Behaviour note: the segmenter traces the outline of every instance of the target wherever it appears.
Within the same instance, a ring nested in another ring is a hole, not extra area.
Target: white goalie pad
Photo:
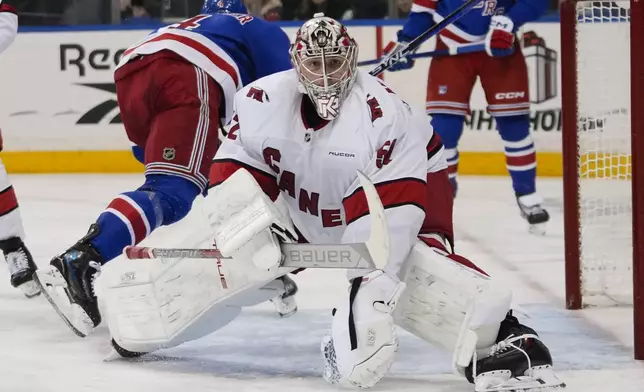
[[[374,386],[388,371],[394,361],[398,345],[392,312],[405,285],[393,279],[379,269],[352,281],[348,300],[344,299],[334,313],[330,335],[323,337],[322,349],[325,360],[325,370],[323,376],[327,382],[344,386],[367,388]]]
[[[282,293],[283,285],[281,281],[273,282],[276,278],[292,271],[286,268],[259,269],[250,259],[205,259],[175,258],[167,259],[133,260],[119,259],[106,265],[100,278],[99,295],[112,337],[119,346],[133,352],[150,352],[163,348],[173,347],[185,342],[200,338],[226,325],[238,315],[242,307],[254,305],[268,300]],[[190,234],[186,239],[177,241],[177,245],[200,248],[213,248],[212,233],[207,217],[211,210],[213,199],[199,197],[190,213],[180,225]],[[156,239],[153,235],[147,243]],[[167,245],[174,245],[168,240]]]
[[[497,284],[490,278],[436,252],[419,240],[414,246],[403,266],[400,276],[406,287],[399,300],[393,316],[396,324],[411,333],[431,343],[453,352],[453,364],[456,371],[460,372],[469,365],[475,350],[489,348],[495,343],[501,321],[504,320],[511,304],[511,292]]]
[[[298,240],[286,207],[279,208],[280,201],[273,203],[263,191],[251,174],[246,169],[239,169],[225,181],[221,184],[211,189],[208,198],[211,202],[212,209],[208,215],[214,234],[216,245],[223,255],[238,258],[250,258],[259,268],[269,268],[278,264],[281,260],[282,255],[279,241],[274,232],[279,233],[281,242]]]

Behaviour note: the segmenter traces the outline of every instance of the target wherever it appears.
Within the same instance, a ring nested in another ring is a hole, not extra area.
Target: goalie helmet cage
[[[562,0],[561,7],[562,107],[563,121],[564,215],[566,281],[566,306],[570,309],[579,309],[586,306],[633,305],[634,356],[641,361],[644,357],[644,85],[644,0],[597,1]]]

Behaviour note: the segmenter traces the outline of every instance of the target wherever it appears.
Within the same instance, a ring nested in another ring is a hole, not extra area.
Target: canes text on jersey
[[[279,176],[278,181],[278,188],[294,199],[298,200],[300,210],[313,216],[320,217],[323,227],[333,227],[343,225],[343,219],[341,209],[319,209],[319,200],[320,194],[316,192],[310,192],[302,187],[296,195],[295,183],[296,177],[295,173],[287,170],[281,171],[278,165],[281,159],[281,152],[277,149],[270,147],[266,147],[263,151],[264,162]]]

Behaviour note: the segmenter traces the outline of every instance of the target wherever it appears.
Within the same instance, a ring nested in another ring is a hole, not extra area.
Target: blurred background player
[[[10,273],[10,281],[12,286],[20,288],[27,297],[33,297],[40,293],[39,287],[33,282],[32,275],[36,270],[36,266],[30,253],[23,241],[25,234],[18,208],[18,204],[15,192],[10,182],[4,166],[0,160],[0,249],[4,254]],[[0,1],[0,54],[9,47],[16,37],[18,26],[18,18],[15,8]],[[0,152],[2,149],[2,138],[0,134]]]
[[[503,140],[507,166],[521,214],[536,232],[543,231],[538,226],[549,220],[549,215],[542,205],[544,200],[536,193],[536,155],[534,143],[530,131],[530,106],[527,67],[516,37],[516,32],[523,24],[538,19],[545,11],[548,5],[544,0],[483,0],[472,10],[440,33],[437,40],[437,50],[468,44],[485,43],[485,52],[433,58],[429,70],[426,111],[431,115],[434,128],[441,137],[446,149],[451,181],[456,195],[457,187],[458,143],[463,131],[465,117],[470,111],[469,103],[472,90],[478,76],[485,92],[488,105],[487,111],[495,118],[499,134]],[[389,43],[385,49],[386,54],[393,53],[425,31],[462,5],[462,0],[415,0],[410,13],[403,27],[397,34],[397,41]],[[388,69],[394,71],[409,69],[414,65],[414,59],[406,58]]]
[[[93,285],[96,274],[103,264],[119,256],[125,246],[139,243],[158,227],[175,223],[187,215],[196,196],[207,191],[209,168],[219,145],[218,130],[220,123],[227,123],[232,115],[234,94],[245,85],[260,77],[291,68],[288,51],[290,43],[285,33],[277,26],[248,15],[241,0],[206,0],[200,15],[159,29],[125,51],[115,73],[117,97],[121,115],[128,137],[139,149],[138,159],[145,163],[145,183],[136,190],[123,193],[115,197],[82,239],[61,255],[52,259],[50,270],[39,279],[66,283],[70,301],[80,306],[86,315],[67,314],[62,316],[75,326],[97,326],[101,320]],[[48,297],[59,313],[66,303],[59,303],[54,291]],[[285,284],[292,283],[291,292],[297,288],[288,278],[282,278]]]

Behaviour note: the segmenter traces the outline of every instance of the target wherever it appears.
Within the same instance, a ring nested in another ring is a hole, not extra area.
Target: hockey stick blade
[[[386,265],[389,258],[389,252],[390,246],[388,226],[384,209],[382,202],[373,183],[363,172],[357,171],[358,177],[366,198],[369,211],[369,215],[371,222],[371,231],[370,236],[365,244],[376,268],[381,270]]]
[[[459,19],[477,5],[482,0],[468,0],[466,3],[448,15],[441,21],[436,24],[407,44],[407,46],[387,57],[375,68],[369,72],[372,76],[376,76],[388,69],[392,65],[413,52],[424,42],[428,39],[436,35],[441,31],[454,22]]]
[[[485,51],[485,45],[481,43],[481,44],[468,45],[464,45],[453,48],[445,49],[441,49],[428,52],[416,53],[409,56],[411,59],[430,58],[437,57],[452,56],[462,54],[480,52]],[[364,66],[377,64],[381,62],[381,59],[373,59],[375,60],[370,60],[359,62],[357,66]]]

